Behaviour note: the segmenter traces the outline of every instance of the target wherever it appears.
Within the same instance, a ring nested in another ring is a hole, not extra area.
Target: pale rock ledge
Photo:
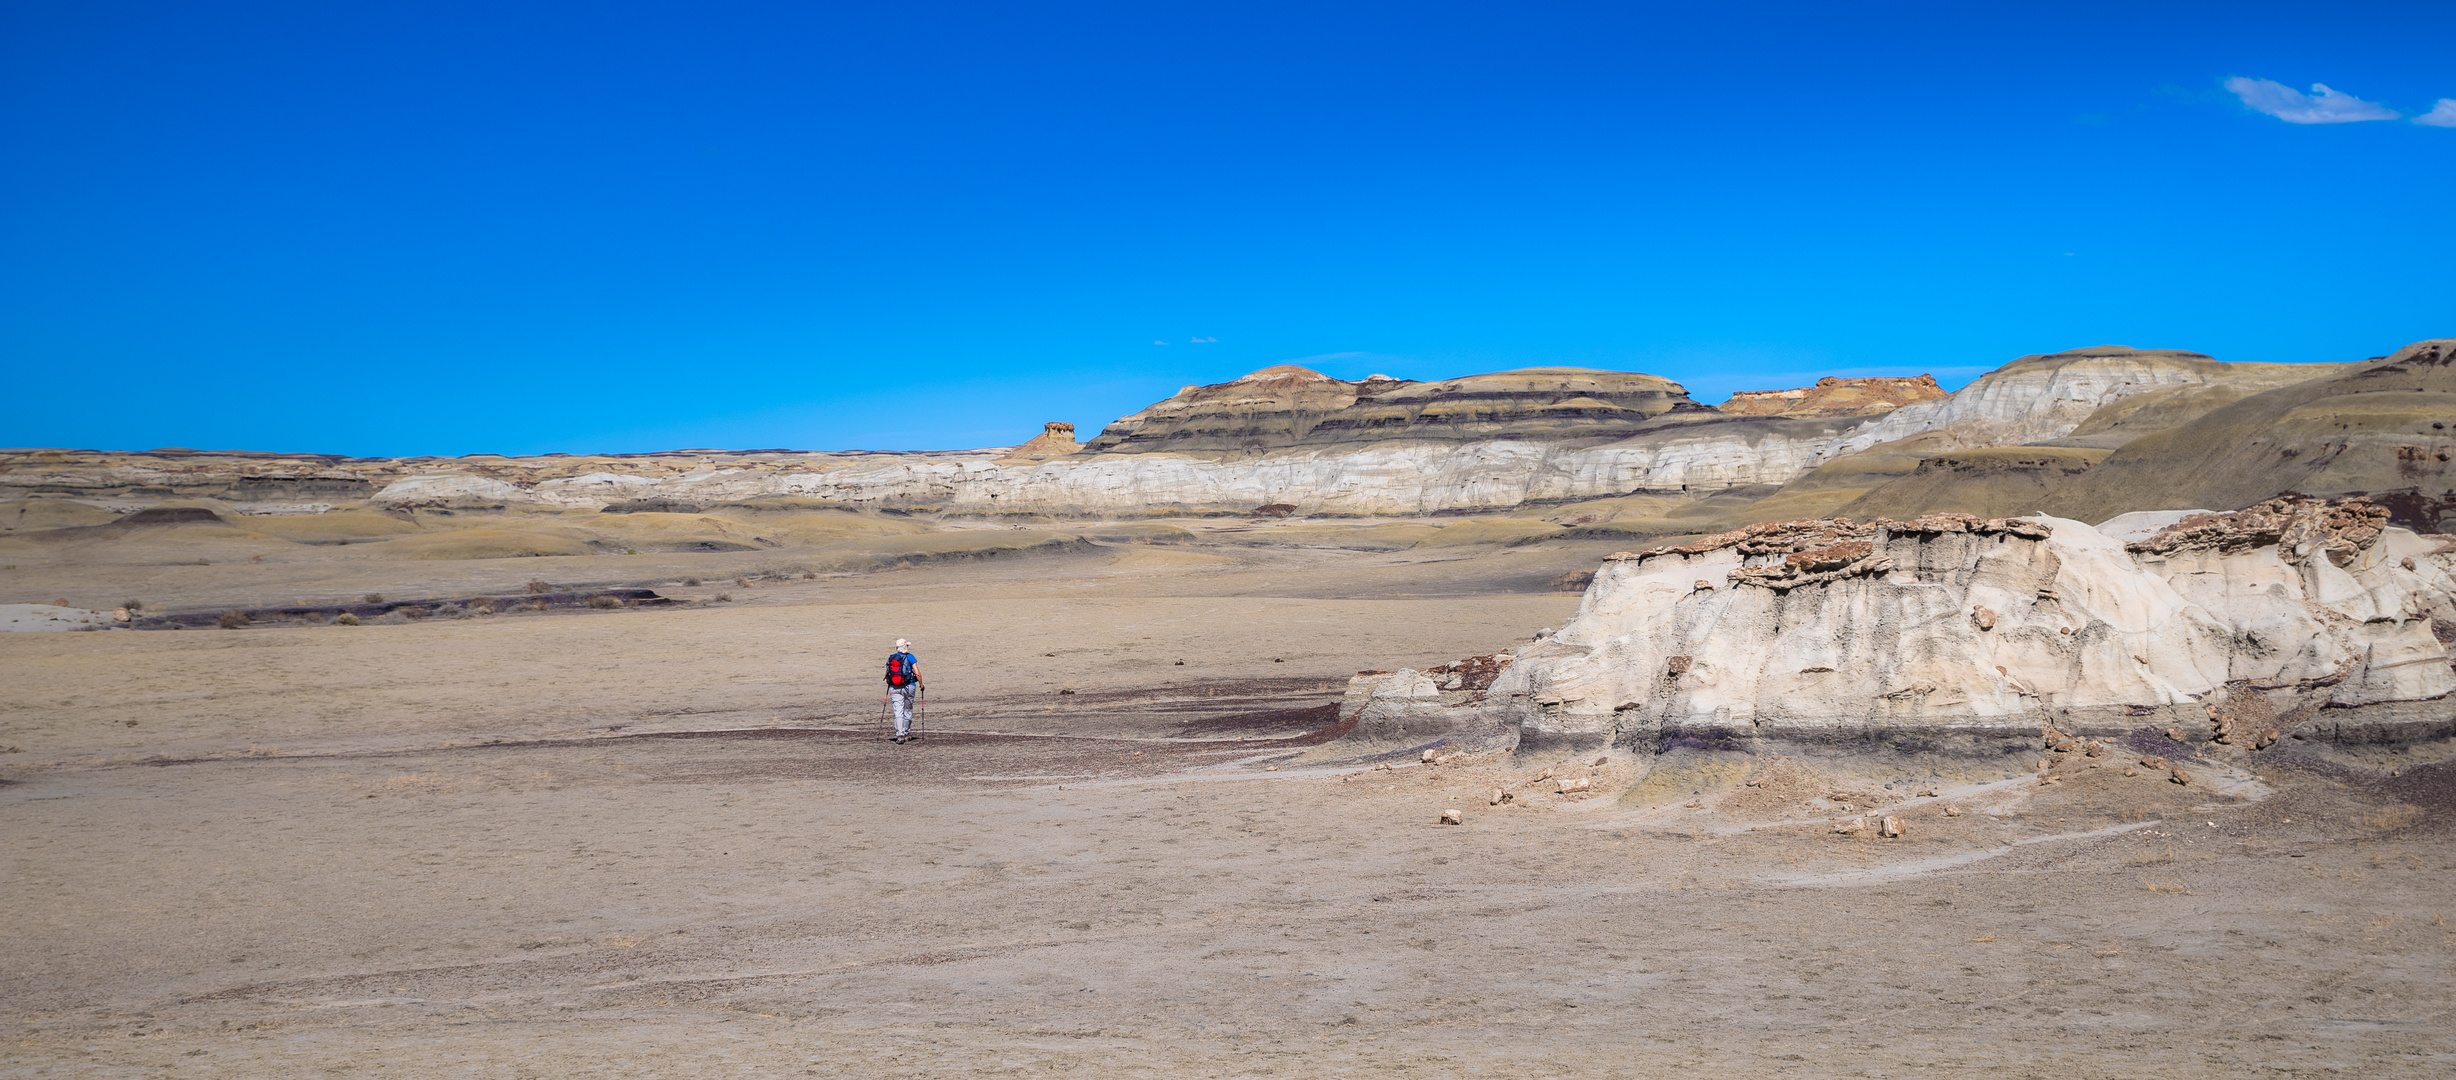
[[[2345,740],[2421,738],[2456,732],[2456,676],[2444,638],[2456,636],[2456,587],[2446,543],[2385,525],[2385,512],[2361,500],[2278,499],[2234,514],[2193,514],[2129,546],[2081,522],[2054,518],[1982,519],[1942,513],[1910,522],[1821,520],[1762,524],[1688,545],[1614,556],[1599,569],[1575,619],[1557,634],[1523,647],[1482,693],[1463,694],[1418,671],[1360,678],[1349,693],[1360,736],[1477,738],[1546,751],[1616,744],[1644,750],[1883,742],[1895,749],[1998,753],[2031,744],[2043,724],[2066,733],[2112,735],[2175,727],[2203,740],[2233,724]]]

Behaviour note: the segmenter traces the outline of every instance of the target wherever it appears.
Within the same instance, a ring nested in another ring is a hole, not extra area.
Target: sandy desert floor
[[[0,1076],[2014,1076],[2444,1076],[2456,1071],[2456,767],[2445,747],[2364,754],[2299,745],[2210,767],[2234,779],[2179,788],[2116,757],[2068,763],[2053,786],[2023,770],[1713,756],[1566,760],[1349,758],[1322,737],[1350,673],[1494,652],[1568,618],[1577,600],[1544,584],[1603,551],[1555,544],[1379,551],[1130,544],[840,576],[752,578],[765,554],[188,565],[60,559],[12,570],[0,600],[145,591],[154,609],[506,591],[551,563],[556,581],[649,584],[685,603],[334,626],[0,635]],[[874,669],[894,636],[912,637],[933,688],[923,741],[900,747],[879,737]],[[1900,839],[1832,830],[1871,808],[1905,819]],[[1545,772],[1595,781],[1596,795],[1557,795]]]

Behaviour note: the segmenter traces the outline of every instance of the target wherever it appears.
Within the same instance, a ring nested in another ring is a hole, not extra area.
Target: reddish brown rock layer
[[[1947,396],[1931,375],[1924,374],[1914,377],[1821,378],[1814,386],[1794,389],[1738,392],[1716,409],[1731,415],[1829,418],[1868,415]]]

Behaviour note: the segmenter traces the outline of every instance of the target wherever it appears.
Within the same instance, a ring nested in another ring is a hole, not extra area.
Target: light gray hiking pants
[[[914,686],[888,688],[888,697],[893,709],[895,734],[899,738],[908,736],[913,717],[916,692],[918,688]]]

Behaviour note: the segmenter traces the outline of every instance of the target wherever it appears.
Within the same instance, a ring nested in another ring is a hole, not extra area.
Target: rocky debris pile
[[[1886,573],[1895,567],[1881,551],[1893,536],[1932,536],[1954,533],[2015,536],[2034,540],[2046,538],[2049,528],[2031,520],[1998,518],[1984,519],[1964,514],[1938,513],[1905,522],[1881,518],[1860,524],[1847,518],[1813,519],[1760,523],[1683,545],[1663,546],[1636,553],[1621,552],[1606,556],[1606,562],[1628,562],[1666,555],[1696,555],[1729,549],[1743,556],[1743,564],[1726,575],[1730,584],[1756,586],[1782,591],[1852,576]],[[1694,587],[1700,591],[1713,587],[1710,581],[1700,580]],[[1992,624],[1993,613],[1981,608],[1985,620]]]
[[[1820,378],[1812,387],[1763,391],[1738,391],[1715,409],[1726,414],[1745,416],[1834,417],[1860,416],[1886,412],[1909,404],[1946,397],[1946,393],[1930,374],[1911,377]]]
[[[1486,692],[1515,659],[1511,653],[1502,652],[1464,659],[1450,664],[1432,666],[1424,670],[1424,674],[1437,680],[1443,691],[1464,691],[1480,694]]]
[[[2288,494],[2238,511],[2190,515],[2148,538],[2126,544],[2128,551],[2162,556],[2189,550],[2206,550],[2229,555],[2270,546],[2279,548],[2279,558],[2295,563],[2315,552],[2324,552],[2332,563],[2343,568],[2378,540],[2389,521],[2390,511],[2361,496],[2323,499]]]

